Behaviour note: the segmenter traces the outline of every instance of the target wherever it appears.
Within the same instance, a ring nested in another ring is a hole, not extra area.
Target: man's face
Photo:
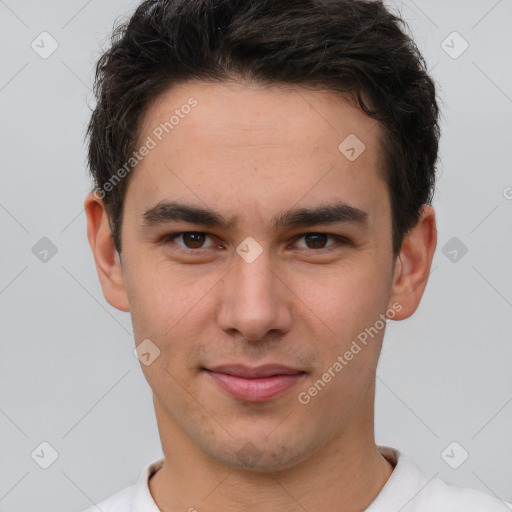
[[[148,338],[161,352],[143,371],[153,391],[160,432],[172,432],[215,460],[233,467],[242,467],[250,458],[253,469],[267,470],[290,467],[324,449],[336,439],[354,440],[372,420],[374,376],[383,335],[381,315],[390,309],[394,266],[392,251],[390,202],[387,187],[377,171],[381,163],[378,123],[334,93],[247,84],[189,82],[166,91],[146,112],[139,140],[142,146],[151,137],[156,144],[133,172],[126,192],[122,233],[123,277],[137,345]],[[299,375],[248,382],[207,371],[222,365],[240,365],[251,368],[269,364],[286,366]],[[361,211],[337,222],[293,223],[288,210],[313,209],[342,204]],[[232,223],[228,226],[171,219],[165,207],[154,208],[168,201],[211,211]],[[180,110],[182,114],[168,134],[160,128],[192,96],[198,105]],[[374,330],[357,352],[352,342],[372,326]],[[352,346],[353,357],[338,371],[332,369]],[[355,160],[362,147],[353,136],[339,150],[339,145],[352,133],[366,146]],[[170,239],[180,232],[194,232]],[[330,378],[322,377],[331,367]]]

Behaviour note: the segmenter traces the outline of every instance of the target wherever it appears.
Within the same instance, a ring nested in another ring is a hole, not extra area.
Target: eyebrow
[[[368,212],[344,203],[331,203],[312,208],[304,208],[292,209],[281,213],[273,218],[272,226],[274,230],[285,228],[313,226],[320,224],[347,223],[366,225],[368,220]],[[236,225],[238,216],[228,218],[210,209],[174,201],[163,201],[148,210],[142,215],[144,226],[149,227],[172,222],[182,221],[188,223],[228,229],[232,228]]]

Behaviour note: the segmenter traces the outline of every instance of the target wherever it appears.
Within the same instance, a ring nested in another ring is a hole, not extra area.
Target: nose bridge
[[[276,270],[272,268],[272,264],[269,252],[264,250],[252,261],[237,254],[231,272],[229,272],[224,281],[223,299],[219,321],[224,330],[236,329],[247,339],[255,340],[260,339],[270,330],[286,328],[289,316],[286,312],[286,306],[283,301],[283,295],[278,284],[279,281],[275,275]]]
[[[264,251],[253,261],[246,261],[241,257],[235,262],[234,275],[238,282],[241,295],[248,302],[256,301],[259,299],[266,299],[267,304],[272,295],[270,291],[275,278],[274,274],[271,269],[271,263],[268,251]]]

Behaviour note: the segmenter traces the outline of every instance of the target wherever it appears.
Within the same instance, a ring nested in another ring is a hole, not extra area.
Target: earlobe
[[[394,320],[400,320],[410,317],[418,307],[424,292],[430,272],[431,265],[437,242],[437,234],[435,212],[431,206],[423,205],[420,217],[417,223],[406,235],[403,241],[400,253],[395,264],[395,269],[390,304],[399,303],[403,308],[395,315]]]
[[[107,214],[102,200],[98,198],[92,191],[85,199],[84,206],[87,218],[87,234],[90,246],[93,254],[98,275],[105,298],[109,304],[118,309],[126,312],[130,310],[124,280],[123,271],[119,254],[115,248],[109,225]]]

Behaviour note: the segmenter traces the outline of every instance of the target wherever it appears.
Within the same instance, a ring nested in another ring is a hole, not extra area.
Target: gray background
[[[125,0],[0,0],[0,53],[1,159],[0,215],[2,246],[0,261],[1,348],[0,361],[0,511],[77,512],[134,482],[144,465],[161,454],[149,387],[134,356],[130,317],[110,307],[103,298],[88,244],[82,203],[90,185],[85,169],[84,129],[94,103],[91,91],[94,64],[117,16],[128,16],[138,2]],[[410,320],[389,323],[377,378],[376,433],[378,443],[394,446],[411,456],[430,477],[437,474],[449,482],[482,490],[512,501],[512,313],[512,176],[510,158],[512,139],[512,0],[437,1],[391,2],[406,18],[437,82],[444,106],[443,135],[436,207],[439,237],[432,273],[420,308]],[[46,30],[59,46],[46,60],[30,46],[34,40],[39,52],[51,50],[52,39],[38,34]],[[50,462],[51,449],[37,447],[45,440],[59,455],[47,470],[37,465]],[[450,467],[461,462],[465,449],[470,456],[457,470]],[[49,238],[58,252],[42,252],[48,245]],[[445,456],[442,451],[455,440],[458,444]]]

